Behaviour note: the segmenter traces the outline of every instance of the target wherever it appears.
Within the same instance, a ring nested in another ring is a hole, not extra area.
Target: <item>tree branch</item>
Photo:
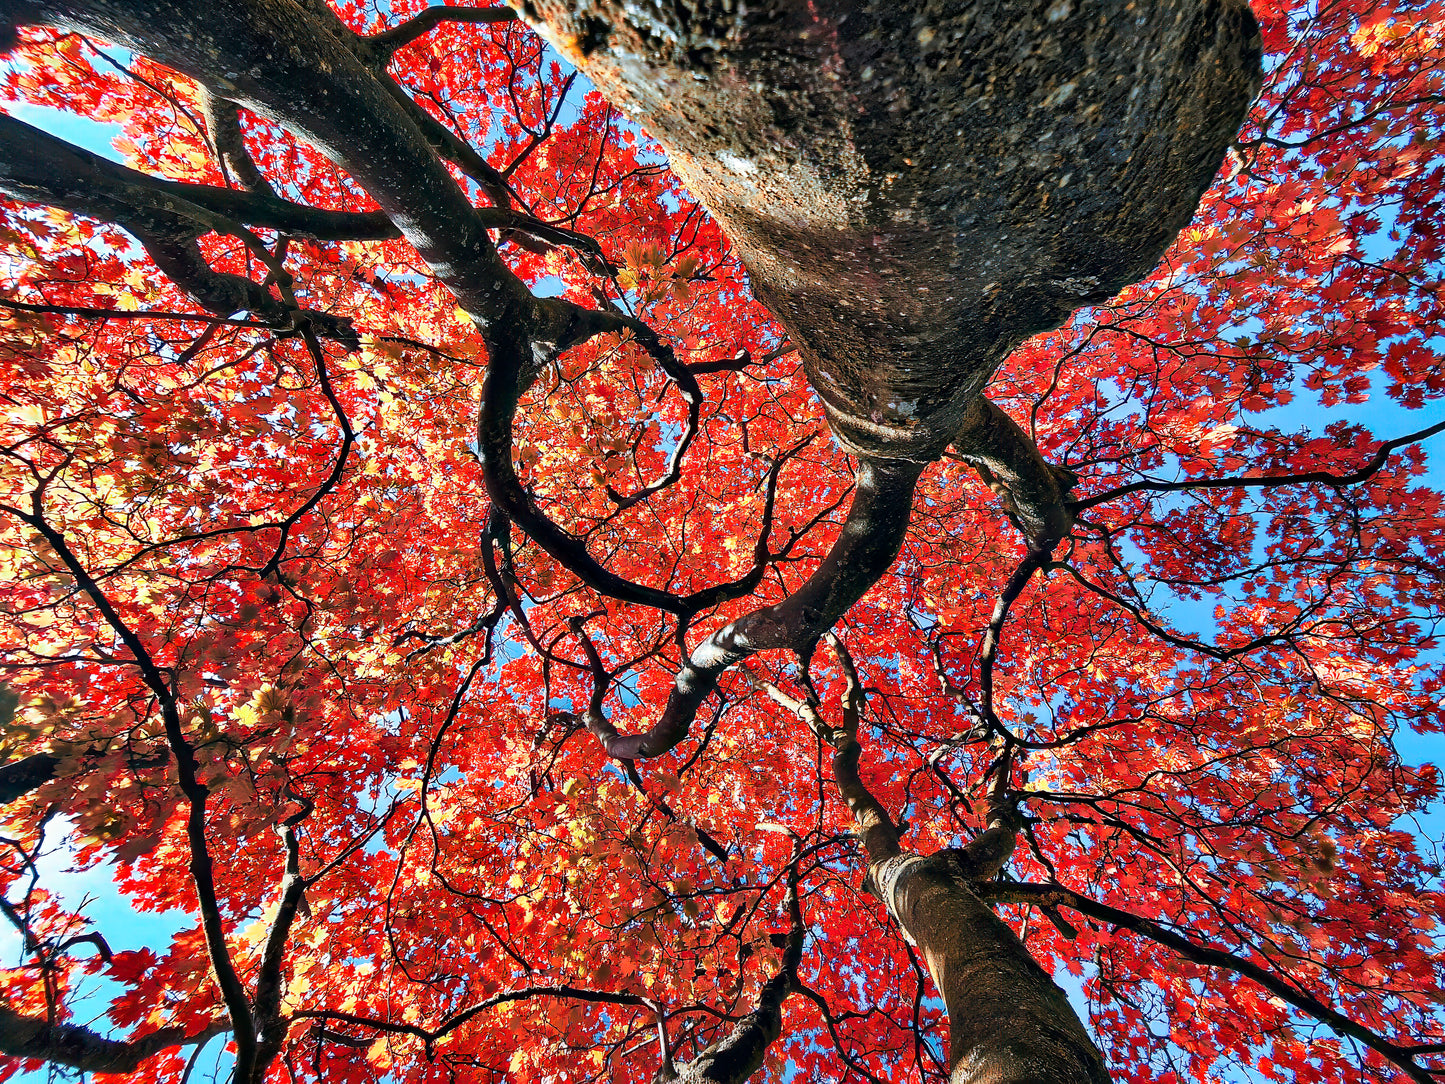
[[[35,304],[0,298],[0,307],[16,311],[33,313],[41,315],[66,315],[89,319],[107,320],[112,319],[192,321],[231,326],[275,330],[272,324],[258,321],[219,318],[212,315],[150,310],[126,310],[94,307]]]
[[[594,990],[564,984],[552,986],[535,986],[502,993],[452,1015],[434,1028],[426,1028],[416,1024],[402,1023],[351,1013],[328,1010],[300,1010],[292,1015],[297,1019],[329,1020],[371,1029],[382,1033],[409,1035],[420,1039],[429,1046],[459,1028],[474,1017],[497,1006],[539,997],[575,999],[595,1003],[647,1007],[649,1002],[637,995]]]
[[[128,1040],[108,1039],[87,1028],[67,1023],[54,1023],[21,1015],[4,1005],[0,1005],[0,1052],[15,1058],[33,1059],[70,1067],[85,1072],[116,1074],[134,1072],[146,1060],[165,1049],[200,1043],[219,1033],[229,1030],[227,1023],[216,1021],[192,1036],[184,1027],[168,1027]]]
[[[1340,1034],[1354,1039],[1383,1056],[1420,1084],[1436,1084],[1441,1074],[1423,1067],[1411,1056],[1412,1048],[1399,1045],[1347,1017],[1292,983],[1253,962],[1227,951],[1198,943],[1161,925],[1156,921],[1118,909],[1057,885],[1014,883],[988,883],[974,889],[981,898],[997,901],[1066,907],[1087,916],[1144,936],[1197,963],[1230,971],[1250,979],[1299,1010],[1329,1026]]]
[[[384,240],[400,236],[400,232],[382,212],[332,211],[310,207],[276,197],[267,189],[243,191],[153,177],[72,145],[11,116],[0,114],[0,189],[14,198],[44,204],[146,232],[170,232],[185,228],[203,232],[212,228],[217,214],[253,226],[324,240]],[[225,114],[233,116],[234,108],[225,103]]]
[[[760,650],[799,649],[814,642],[878,581],[892,564],[902,544],[909,521],[912,493],[924,465],[904,460],[864,460],[859,463],[854,501],[837,540],[813,574],[794,592],[776,604],[756,609],[723,627],[697,646],[679,671],[661,717],[648,731],[635,735],[599,734],[609,755],[623,760],[655,756],[676,746],[685,737],[700,706],[727,668]]]
[[[1370,460],[1357,470],[1343,474],[1320,471],[1274,476],[1245,476],[1165,482],[1145,480],[1132,483],[1074,502],[1071,507],[1077,512],[1135,492],[1175,492],[1205,489],[1242,487],[1251,488],[1269,488],[1292,485],[1319,484],[1335,488],[1342,488],[1367,480],[1383,468],[1393,452],[1401,447],[1418,442],[1445,431],[1445,421],[1416,432],[1382,442]]]
[[[207,787],[200,780],[194,750],[183,734],[178,704],[165,677],[139,635],[130,627],[69,545],[67,539],[44,518],[42,489],[31,494],[31,513],[9,508],[11,514],[37,531],[45,539],[85,595],[135,659],[142,678],[159,705],[167,741],[176,762],[179,787],[187,800],[186,835],[190,852],[189,871],[195,884],[208,956],[229,1015],[237,1049],[238,1079],[248,1084],[255,1054],[255,1030],[248,997],[230,958],[215,882],[214,865],[206,839],[206,817]]]
[[[0,806],[7,805],[54,778],[55,771],[60,759],[48,753],[38,753],[7,762],[0,766]]]
[[[431,7],[392,28],[366,39],[382,60],[389,60],[393,53],[429,33],[444,21],[477,24],[497,23],[517,20],[517,16],[511,8],[501,6],[486,8],[450,7]]]
[[[797,855],[789,869],[786,908],[790,918],[790,926],[779,969],[762,987],[755,1008],[740,1020],[724,1038],[710,1045],[688,1064],[674,1068],[673,1075],[659,1074],[659,1084],[742,1084],[762,1066],[767,1050],[781,1035],[781,1010],[786,999],[797,987],[797,973],[801,960],[805,929],[798,893]]]
[[[1033,440],[1002,409],[980,394],[972,401],[952,442],[959,456],[978,470],[985,483],[993,490],[1033,550],[1052,551],[1073,525],[1073,514],[1064,496],[1074,480],[1070,474],[1046,463]]]
[[[225,174],[231,175],[246,190],[275,196],[274,190],[259,169],[246,147],[237,108],[230,103],[216,97],[203,87],[200,90],[207,130],[214,151]]]

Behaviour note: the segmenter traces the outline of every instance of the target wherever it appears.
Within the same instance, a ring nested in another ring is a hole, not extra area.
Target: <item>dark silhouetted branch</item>
[[[115,1074],[134,1072],[145,1061],[165,1049],[200,1043],[228,1029],[227,1023],[215,1022],[194,1035],[181,1027],[168,1027],[128,1040],[108,1039],[87,1028],[67,1023],[52,1023],[18,1014],[7,1006],[0,1005],[0,1053],[16,1058],[33,1059],[70,1067],[85,1072]]]
[[[991,883],[975,889],[983,899],[1068,908],[1086,916],[1138,934],[1167,947],[1193,962],[1230,971],[1248,978],[1302,1012],[1379,1053],[1420,1084],[1435,1084],[1445,1074],[1422,1067],[1413,1056],[1419,1049],[1391,1042],[1372,1030],[1352,1020],[1304,990],[1296,981],[1272,972],[1254,962],[1227,951],[1199,943],[1148,918],[1118,909],[1057,885],[1009,883]]]
[[[486,8],[454,7],[437,6],[429,8],[398,25],[371,37],[368,43],[382,56],[388,58],[395,52],[429,33],[443,22],[482,24],[514,21],[518,17],[512,9],[502,6]]]
[[[1341,474],[1324,471],[1314,471],[1274,476],[1241,476],[1225,478],[1208,478],[1170,482],[1141,480],[1074,502],[1072,506],[1075,511],[1081,511],[1135,492],[1178,492],[1220,488],[1272,488],[1282,486],[1316,484],[1340,488],[1366,481],[1383,468],[1393,452],[1402,447],[1418,442],[1445,431],[1445,422],[1440,422],[1417,432],[1382,442],[1370,460],[1357,470]]]

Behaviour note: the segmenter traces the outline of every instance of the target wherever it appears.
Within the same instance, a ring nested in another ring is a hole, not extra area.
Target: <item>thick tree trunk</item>
[[[860,748],[850,719],[833,760],[839,791],[852,812],[869,860],[868,881],[903,934],[920,950],[933,982],[945,1001],[949,1024],[948,1064],[951,1084],[1107,1084],[1109,1078],[1102,1058],[1063,993],[1015,935],[974,892],[971,886],[994,875],[1013,851],[1014,829],[1001,818],[965,848],[924,856],[900,849],[897,829],[857,774]]]
[[[1104,1084],[1110,1079],[1099,1054],[1063,992],[1033,959],[1015,933],[971,891],[948,851],[926,857],[902,851],[894,857],[872,865],[872,878],[900,929],[919,948],[934,983],[944,999],[949,1023],[950,1084]]]
[[[523,14],[623,109],[665,144],[673,167],[720,222],[747,265],[755,292],[789,331],[840,441],[857,453],[927,462],[954,440],[997,364],[1026,336],[1057,325],[1082,304],[1101,301],[1151,271],[1211,181],[1258,85],[1260,40],[1244,0],[1144,0],[1126,7],[1100,0],[701,0],[672,4],[615,0],[519,0]]]

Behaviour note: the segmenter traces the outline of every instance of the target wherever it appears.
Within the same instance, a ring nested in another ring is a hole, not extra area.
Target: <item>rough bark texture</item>
[[[523,13],[619,105],[665,144],[673,167],[720,222],[746,262],[757,295],[789,330],[839,439],[855,452],[931,461],[953,440],[993,370],[1020,341],[1147,274],[1195,210],[1258,84],[1260,41],[1253,17],[1241,0],[1140,0],[1127,6],[1096,0],[772,0],[763,4],[705,0],[668,4],[614,0],[521,0]]]
[[[1105,1084],[1109,1079],[1103,1061],[1062,991],[1033,959],[1013,931],[952,870],[946,853],[930,856],[904,855],[894,861],[903,866],[897,878],[886,878],[882,870],[874,874],[881,887],[887,880],[887,904],[902,930],[919,947],[935,985],[945,1000],[949,1023],[950,1084]]]

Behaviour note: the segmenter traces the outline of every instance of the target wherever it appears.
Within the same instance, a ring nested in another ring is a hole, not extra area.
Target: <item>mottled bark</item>
[[[615,0],[518,0],[523,15],[667,148],[671,165],[721,224],[748,268],[753,291],[788,330],[839,442],[861,458],[859,500],[868,480],[885,479],[867,500],[903,515],[904,523],[880,520],[855,503],[848,527],[870,526],[888,540],[864,560],[838,548],[795,598],[748,615],[698,646],[681,668],[663,717],[644,735],[598,734],[615,757],[651,756],[678,743],[723,670],[757,649],[805,648],[843,612],[799,596],[821,592],[823,570],[850,586],[825,594],[855,602],[890,565],[905,526],[917,470],[954,442],[993,486],[1033,551],[1047,555],[1072,526],[1065,487],[1025,434],[982,394],[993,372],[1017,344],[1146,275],[1193,213],[1258,86],[1261,41],[1244,0],[1149,0],[1122,9],[1103,0],[768,0],[689,0],[672,4]]]
[[[199,81],[213,98],[244,106],[286,127],[321,150],[365,188],[395,226],[452,291],[491,347],[520,337],[542,359],[566,347],[579,307],[554,298],[535,299],[500,257],[487,231],[497,224],[471,204],[406,109],[359,54],[361,40],[326,9],[289,0],[241,0],[205,5],[169,0],[0,0],[0,22],[55,25],[91,33],[148,55]]]
[[[672,166],[724,227],[749,269],[754,291],[790,332],[840,441],[860,454],[929,461],[951,442],[994,369],[1019,342],[1147,274],[1195,209],[1258,86],[1260,40],[1243,0],[1148,0],[1124,8],[1099,0],[775,0],[760,4],[713,0],[668,4],[597,0],[520,0],[523,13],[616,103],[666,145]]]
[[[219,219],[325,240],[369,240],[399,237],[399,230],[380,212],[341,212],[308,207],[276,197],[269,189],[248,192],[169,180],[145,174],[69,144],[16,118],[0,113],[0,189],[17,199],[41,203],[147,232],[206,231]]]

